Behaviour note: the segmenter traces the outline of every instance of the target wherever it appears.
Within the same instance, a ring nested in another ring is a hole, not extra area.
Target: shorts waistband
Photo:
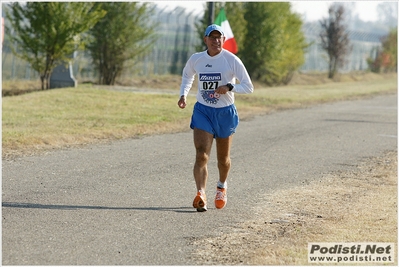
[[[234,105],[236,104],[232,104],[228,106],[222,107],[214,107],[205,105],[199,102],[196,102],[196,105],[198,105],[202,107],[213,109],[220,110],[229,109],[236,106]]]

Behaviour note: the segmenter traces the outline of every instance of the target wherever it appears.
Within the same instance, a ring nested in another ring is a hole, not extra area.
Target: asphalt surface
[[[25,157],[3,162],[2,185],[2,265],[195,265],[190,256],[196,248],[191,243],[194,239],[219,235],[233,230],[235,225],[251,218],[253,207],[271,204],[265,194],[272,191],[299,185],[315,179],[321,179],[325,173],[353,168],[362,160],[368,157],[377,156],[388,150],[397,151],[397,95],[386,95],[363,100],[341,102],[279,112],[241,122],[234,138],[232,152],[232,168],[228,183],[228,203],[224,210],[216,210],[212,205],[217,179],[217,173],[214,146],[209,167],[209,177],[207,192],[210,201],[207,212],[197,213],[191,206],[195,193],[195,186],[192,174],[194,151],[191,132],[153,136],[76,149],[54,151],[45,155]]]

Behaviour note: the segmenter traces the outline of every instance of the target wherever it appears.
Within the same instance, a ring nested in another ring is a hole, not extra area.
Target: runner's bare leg
[[[225,183],[227,179],[229,171],[231,166],[230,153],[231,144],[232,144],[233,135],[230,136],[226,138],[216,138],[216,145],[217,155],[219,174],[219,178],[220,182]]]
[[[206,187],[206,183],[208,178],[208,173],[207,164],[209,160],[212,145],[213,141],[213,135],[205,131],[195,128],[194,129],[194,143],[196,150],[196,158],[193,171],[194,176],[196,184],[197,190],[201,190],[201,189],[205,191]]]

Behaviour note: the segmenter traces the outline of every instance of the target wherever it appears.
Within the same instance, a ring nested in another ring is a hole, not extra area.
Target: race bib
[[[215,93],[216,88],[221,84],[222,76],[221,78],[221,73],[200,73],[199,76],[199,87],[202,98],[203,97],[204,101],[210,104],[215,104],[219,101],[220,95],[217,93]]]

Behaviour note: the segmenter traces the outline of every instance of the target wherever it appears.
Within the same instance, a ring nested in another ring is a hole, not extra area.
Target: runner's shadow
[[[93,210],[127,210],[150,211],[171,211],[181,213],[197,213],[192,207],[118,207],[96,206],[90,206],[68,205],[55,205],[47,204],[25,203],[7,202],[3,202],[1,207],[14,208],[37,209],[42,209],[74,210],[86,209]]]

